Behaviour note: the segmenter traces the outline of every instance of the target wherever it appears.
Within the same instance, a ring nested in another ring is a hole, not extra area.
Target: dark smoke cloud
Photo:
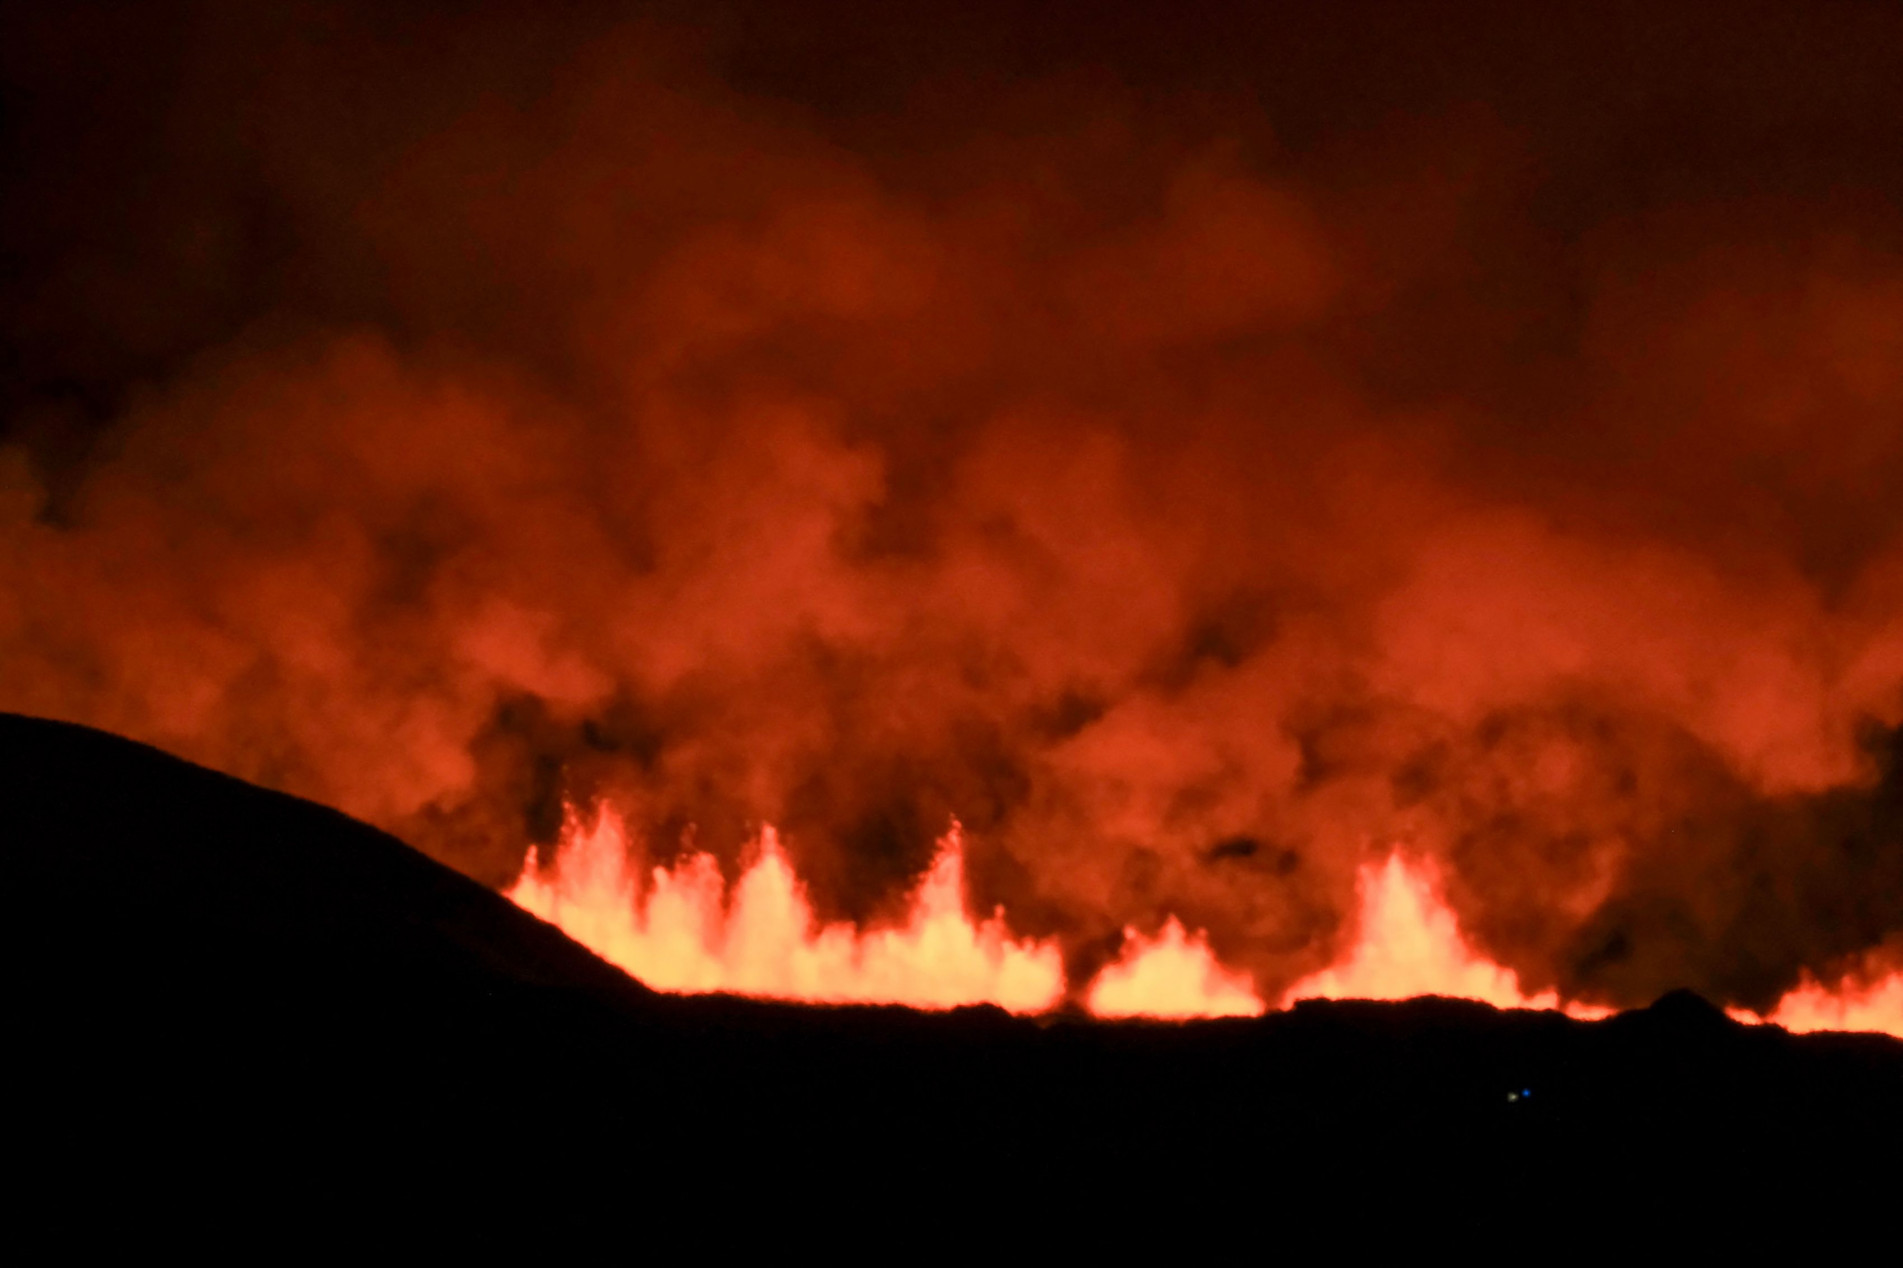
[[[825,916],[889,916],[952,814],[968,826],[975,900],[1026,933],[1061,935],[1080,978],[1137,928],[1180,915],[1272,995],[1351,939],[1355,867],[1395,845],[1440,857],[1465,928],[1533,988],[1633,1004],[1681,984],[1749,1005],[1896,950],[1903,927],[1903,237],[1903,98],[1890,73],[1903,25],[1887,7],[1361,5],[1221,8],[810,5],[597,15],[514,7],[200,6],[10,16],[0,516],[0,706],[101,725],[372,819],[493,885],[557,829],[563,801],[615,796],[663,859],[690,839],[731,865],[761,820],[780,824]]]

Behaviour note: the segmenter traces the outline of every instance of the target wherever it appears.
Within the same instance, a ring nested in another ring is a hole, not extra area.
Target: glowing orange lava
[[[1771,1023],[1797,1033],[1827,1030],[1848,1031],[1878,1031],[1903,1039],[1903,972],[1899,970],[1864,986],[1848,980],[1834,989],[1825,987],[1807,974],[1799,986],[1786,994],[1769,1014],[1761,1017],[1743,1009],[1726,1010],[1733,1019],[1749,1023]]]
[[[1396,851],[1382,864],[1366,864],[1359,871],[1360,931],[1356,947],[1345,960],[1296,983],[1283,997],[1284,1007],[1304,998],[1395,1000],[1430,995],[1476,999],[1501,1008],[1559,1009],[1574,1017],[1597,1018],[1614,1010],[1562,1000],[1553,991],[1524,995],[1513,972],[1472,951],[1459,931],[1454,915],[1439,896],[1432,873],[1425,863],[1411,863]]]
[[[880,1002],[939,1009],[987,1001],[1022,1014],[1055,1006],[1064,990],[1061,958],[1056,945],[1013,940],[999,915],[975,924],[964,911],[961,836],[956,824],[940,843],[936,859],[914,895],[903,926],[861,931],[848,924],[817,925],[805,893],[770,826],[763,830],[756,857],[728,896],[713,858],[694,854],[672,869],[656,868],[644,904],[628,865],[628,839],[621,817],[605,807],[586,828],[571,814],[557,868],[544,870],[532,855],[508,897],[657,990],[689,992],[719,991],[812,1002]]]
[[[605,806],[588,825],[571,813],[555,864],[543,866],[532,851],[509,897],[657,990],[681,992],[726,992],[808,1002],[896,1003],[931,1009],[990,1002],[1020,1014],[1054,1008],[1065,995],[1061,955],[1056,943],[1015,939],[999,913],[975,922],[965,909],[962,832],[954,823],[898,926],[862,930],[848,924],[820,925],[772,827],[763,828],[752,862],[729,893],[714,859],[701,853],[652,871],[646,895],[629,865],[629,839],[621,817]],[[1358,940],[1346,958],[1294,984],[1276,1003],[1284,1009],[1305,998],[1398,1000],[1426,995],[1469,998],[1504,1008],[1556,1009],[1583,1020],[1609,1015],[1612,1009],[1559,998],[1553,990],[1527,995],[1513,972],[1472,950],[1442,897],[1430,864],[1396,853],[1360,868]],[[1266,1009],[1248,977],[1220,964],[1202,931],[1188,931],[1172,917],[1153,938],[1126,929],[1123,955],[1097,975],[1085,1005],[1096,1016],[1180,1018],[1257,1015]],[[1903,973],[1894,972],[1862,987],[1850,981],[1830,989],[1808,978],[1764,1017],[1733,1008],[1737,1020],[1774,1022],[1792,1031],[1867,1030],[1903,1036]]]
[[[1257,1015],[1264,1009],[1247,976],[1226,971],[1216,960],[1202,933],[1187,935],[1179,921],[1171,918],[1155,939],[1146,939],[1128,929],[1123,956],[1098,975],[1088,996],[1087,1011],[1102,1017],[1146,1016],[1168,1018]]]

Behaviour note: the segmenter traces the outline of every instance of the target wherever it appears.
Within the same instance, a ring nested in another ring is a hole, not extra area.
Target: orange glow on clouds
[[[1340,5],[1221,5],[1267,25],[1139,20],[1022,23],[1015,5],[943,5],[961,34],[929,41],[912,5],[821,4],[847,23],[575,16],[629,5],[406,6],[318,0],[362,13],[315,46],[297,18],[124,26],[59,16],[2,66],[33,69],[27,171],[0,217],[8,365],[0,375],[0,709],[99,727],[359,818],[539,913],[663,990],[1176,1016],[1275,1010],[1297,995],[1466,995],[1498,1003],[1640,1007],[1680,986],[1802,1026],[1893,1025],[1903,925],[1903,172],[1880,142],[1903,116],[1899,15],[1867,30],[1829,6],[1749,6],[1774,20],[1662,26],[1687,54],[1641,58],[1669,112],[1605,108],[1594,85],[1636,70],[1623,22],[1549,76],[1518,53],[1545,21],[1420,24],[1473,78],[1394,74],[1391,29]],[[608,795],[638,824],[697,824],[696,858],[656,853],[584,812]],[[899,840],[920,854],[953,813],[966,815],[969,890],[952,845],[928,878],[894,871]],[[154,115],[135,76],[57,73],[153,50],[169,104]],[[1293,11],[1311,11],[1332,72],[1316,77]],[[587,822],[558,853],[546,830],[571,802]]]

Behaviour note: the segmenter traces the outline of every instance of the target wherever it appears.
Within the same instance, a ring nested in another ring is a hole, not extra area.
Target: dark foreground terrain
[[[1894,1178],[1903,1118],[1903,1043],[1873,1035],[1790,1036],[1772,1027],[1738,1027],[1695,996],[1678,995],[1598,1024],[1449,1000],[1308,1004],[1269,1018],[1181,1026],[1020,1020],[984,1007],[931,1016],[893,1008],[818,1009],[654,994],[497,895],[344,815],[79,727],[0,714],[0,789],[8,881],[14,1093],[7,1140],[40,1186],[92,1193],[176,1188],[205,1193],[454,1187],[491,1196],[499,1219],[595,1185],[651,1203],[660,1193],[744,1207],[760,1193],[821,1195],[845,1210],[879,1192],[916,1204],[919,1218],[1016,1207],[1066,1210],[1084,1195],[1138,1213],[1154,1193],[1202,1194],[1245,1221],[1294,1177],[1388,1207],[1390,1196],[1436,1186],[1468,1195],[1470,1217],[1548,1199],[1574,1211],[1688,1184]]]

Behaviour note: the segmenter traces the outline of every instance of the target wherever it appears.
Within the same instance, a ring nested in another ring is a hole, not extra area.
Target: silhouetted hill
[[[1351,1185],[1446,1183],[1448,1171],[1479,1167],[1493,1196],[1562,1191],[1555,1166],[1581,1183],[1668,1173],[1692,1156],[1763,1177],[1893,1148],[1903,1117],[1903,1043],[1868,1035],[1794,1035],[1738,1025],[1687,993],[1595,1025],[1460,1001],[1306,1003],[1283,1015],[1181,1026],[1017,1019],[989,1007],[933,1015],[892,1008],[822,1009],[654,994],[497,895],[338,812],[242,783],[113,736],[65,724],[0,715],[0,775],[14,950],[15,1144],[54,1185],[290,1182],[491,1185],[501,1192],[581,1173],[626,1193],[674,1185],[718,1200],[751,1186],[850,1195],[928,1189],[1027,1203],[1218,1184],[1245,1193],[1299,1175]]]

